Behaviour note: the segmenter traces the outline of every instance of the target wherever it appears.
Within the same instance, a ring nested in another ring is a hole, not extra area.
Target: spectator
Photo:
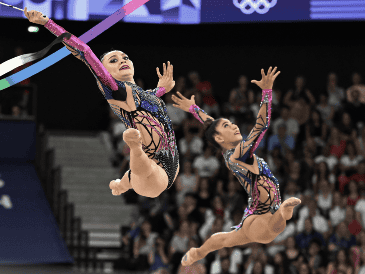
[[[179,76],[176,81],[175,88],[176,91],[178,91],[186,97],[188,97],[187,93],[186,84],[186,78],[183,76]]]
[[[169,258],[171,262],[174,266],[173,273],[176,273],[177,267],[182,257],[188,249],[189,235],[189,225],[190,225],[189,221],[185,220],[180,223],[179,229],[178,231],[174,233],[174,235],[171,240],[170,245],[169,254]]]
[[[335,262],[330,262],[327,268],[327,273],[332,274],[332,273],[336,273],[340,274],[341,273],[348,274],[352,274],[353,272],[352,268],[351,267],[350,262],[345,250],[343,249],[342,249],[337,252],[337,253]]]
[[[309,247],[309,244],[311,240],[315,238],[319,239],[322,245],[323,245],[324,247],[325,243],[323,236],[318,232],[313,229],[313,224],[311,218],[307,218],[305,221],[304,230],[302,233],[300,233],[295,237],[296,241],[297,244],[300,249],[305,249]]]
[[[346,211],[344,208],[344,202],[340,192],[336,191],[333,195],[333,201],[331,209],[329,211],[329,216],[331,223],[332,226],[335,227],[340,223],[345,220],[346,212]]]
[[[248,252],[246,253],[250,252],[248,258],[243,260],[244,264],[245,274],[249,274],[253,273],[253,269],[255,265],[256,261],[257,262],[261,264],[259,261],[259,257],[265,252],[262,246],[262,244],[257,243],[254,243],[250,244],[250,249],[245,251]],[[261,272],[263,273],[262,265],[261,268]]]
[[[293,183],[297,186],[302,187],[303,187],[301,179],[301,167],[299,162],[297,161],[291,161],[289,165],[289,171],[286,177],[286,178],[285,182],[287,183],[291,181]],[[304,189],[298,189],[299,192],[304,192]]]
[[[180,109],[173,106],[174,102],[172,101],[171,94],[167,94],[165,97],[165,101],[167,112],[173,125],[173,126],[175,133],[178,132],[182,131],[182,124],[183,120],[187,118],[187,113],[184,111]],[[178,136],[181,137],[183,136]]]
[[[211,204],[212,198],[211,188],[209,186],[208,180],[207,178],[203,178],[199,181],[198,194],[198,198],[197,196],[199,211],[203,214],[205,214],[206,209],[208,209],[209,208]]]
[[[338,86],[337,85],[337,75],[333,72],[328,75],[327,93],[329,97],[329,104],[335,108],[335,110],[338,110],[342,108],[341,104],[345,97],[344,89]]]
[[[272,125],[273,133],[274,134],[278,134],[278,126],[282,124],[283,123],[285,123],[287,130],[287,134],[292,136],[295,140],[296,138],[296,137],[299,132],[299,126],[298,122],[294,119],[290,117],[290,111],[288,107],[285,106],[281,108],[281,116],[274,121]]]
[[[197,87],[200,82],[200,77],[198,73],[199,72],[194,71],[190,71],[188,75],[188,80],[189,78],[191,88],[186,93],[188,98],[190,98],[190,96],[195,95],[196,95],[197,98],[198,93],[199,95]]]
[[[223,197],[224,202],[226,205],[226,209],[232,214],[235,209],[242,209],[243,207],[243,198],[239,191],[238,187],[240,187],[240,183],[239,185],[238,182],[233,180],[230,180],[228,183],[228,191]]]
[[[321,94],[320,97],[320,101],[316,108],[319,112],[321,115],[322,120],[330,127],[333,126],[333,121],[335,112],[333,106],[329,105],[328,100],[328,95],[326,94]]]
[[[293,150],[295,146],[295,142],[294,138],[290,135],[287,134],[287,129],[285,123],[281,123],[283,124],[278,125],[278,134],[275,134],[269,137],[268,142],[268,151],[271,152],[276,146],[280,147],[281,153],[285,156],[288,150]]]
[[[196,134],[193,133],[193,130],[188,130],[183,138],[180,139],[179,144],[179,152],[184,158],[192,160],[193,159],[198,155],[203,153],[203,149],[204,143],[202,139]]]
[[[329,216],[329,212],[332,207],[332,201],[333,199],[332,190],[329,185],[328,181],[326,179],[322,179],[319,183],[319,189],[318,193],[315,198],[319,209],[323,215],[323,216],[327,217]]]
[[[361,253],[361,266],[359,266],[358,272],[355,274],[365,274],[365,253],[363,250]]]
[[[346,176],[346,174],[342,175],[341,174],[338,178],[339,182],[339,187],[341,192],[345,191],[344,190],[344,187],[352,180],[356,182],[360,191],[365,190],[365,160],[362,160],[357,166],[357,172],[354,174],[350,176]]]
[[[335,179],[335,175],[332,173],[335,171],[334,167],[338,164],[338,160],[336,156],[330,154],[331,149],[329,145],[327,144],[326,146],[322,147],[322,151],[320,155],[317,155],[314,159],[314,163],[316,164],[317,168],[318,166],[321,162],[325,162],[326,164],[326,168],[327,168],[329,173],[332,174],[333,179],[329,178],[329,182],[334,183]]]
[[[319,112],[317,110],[313,110],[309,119],[306,125],[306,139],[307,141],[312,138],[313,138],[316,143],[317,146],[319,146],[323,147],[327,138],[327,125],[323,122]]]
[[[236,273],[238,272],[232,272],[230,271],[231,265],[233,269],[234,264],[231,260],[232,258],[229,253],[229,249],[227,248],[223,248],[219,250],[218,249],[215,253],[215,258],[210,267],[210,274],[217,274],[226,273],[231,274]]]
[[[297,76],[295,82],[295,88],[288,91],[284,98],[284,104],[288,106],[288,107],[292,107],[295,103],[299,101],[299,99],[304,99],[305,103],[309,105],[311,105],[315,104],[315,99],[310,90],[305,87],[305,78],[302,76]]]
[[[339,125],[340,134],[342,135],[342,139],[346,141],[350,141],[351,140],[355,141],[356,136],[356,131],[355,127],[352,122],[352,118],[350,117],[349,113],[345,112],[342,113],[342,118]]]
[[[207,272],[206,267],[204,263],[205,259],[203,259],[194,263],[193,265],[189,266],[182,266],[179,262],[178,274],[206,274]],[[198,244],[194,239],[190,238],[188,245],[188,250],[189,250],[194,247],[197,248],[198,246]]]
[[[190,221],[198,222],[200,225],[202,222],[202,215],[197,206],[197,198],[195,194],[190,192],[188,193],[186,193],[184,202],[182,206],[186,209],[187,216]]]
[[[267,157],[267,162],[270,167],[271,170],[276,177],[280,182],[284,180],[283,178],[285,173],[284,162],[284,158],[281,153],[280,147],[276,146],[270,153]]]
[[[363,156],[365,159],[365,126],[361,129],[361,133],[359,137],[354,141],[356,146],[356,148],[359,154]]]
[[[189,192],[191,192],[196,193],[198,189],[198,177],[197,175],[192,173],[192,171],[191,162],[187,161],[184,164],[183,173],[180,172],[180,173],[176,179],[175,188],[176,186],[176,198],[177,206],[181,206],[183,203],[185,198],[185,194]]]
[[[340,133],[339,129],[335,127],[332,127],[330,132],[330,136],[328,140],[328,144],[330,147],[330,154],[336,156],[338,160],[339,159],[340,159],[343,154],[344,154],[346,146],[346,141],[342,136]]]
[[[357,100],[352,96],[352,91],[356,89],[359,93],[359,97],[358,99],[361,103],[365,104],[365,85],[362,84],[361,76],[360,74],[355,72],[352,76],[352,81],[353,85],[347,89],[346,93],[347,97],[347,101],[351,103]]]
[[[356,240],[355,236],[351,235],[347,227],[345,222],[341,222],[336,228],[336,231],[330,236],[328,246],[328,250],[331,252],[337,251],[342,248],[347,249],[348,249],[352,246],[356,245]]]
[[[212,209],[208,208],[205,213],[205,221],[201,228],[200,227],[199,233],[204,242],[208,235],[210,230],[211,232],[212,230],[213,224],[217,218],[223,218],[224,223],[222,229],[222,230],[216,232],[227,232],[231,231],[231,227],[234,225],[231,219],[229,210],[225,208],[225,206],[221,197],[220,196],[216,196],[213,200],[212,205]]]
[[[140,233],[136,238],[134,242],[133,253],[133,258],[132,263],[135,269],[136,270],[146,271],[149,267],[148,256],[149,256],[154,244],[157,237],[158,237],[157,233],[151,231],[151,224],[147,220],[142,223],[141,227],[141,231]]]
[[[358,165],[364,158],[360,155],[358,155],[355,146],[352,142],[348,142],[346,146],[346,154],[342,155],[340,159],[340,163],[339,165],[340,171],[348,177],[349,177],[357,172],[356,171]]]
[[[316,272],[324,263],[324,259],[322,255],[320,254],[321,248],[321,244],[318,240],[314,239],[315,240],[312,240],[309,246],[307,254],[308,259],[307,259],[309,263],[309,267],[311,268],[312,272]]]
[[[360,199],[357,202],[354,208],[357,221],[361,224],[364,229],[365,227],[365,193],[364,189],[361,193]]]
[[[298,246],[293,236],[291,236],[286,239],[286,243],[285,256],[286,254],[288,264],[290,264],[298,260],[299,256],[302,255],[301,250],[298,249]],[[275,274],[277,274],[276,272]]]
[[[287,274],[292,273],[289,268],[290,266],[288,262],[288,259],[285,252],[279,252],[275,254],[273,262],[274,262],[274,274]]]
[[[346,203],[347,205],[351,206],[355,206],[357,202],[360,198],[357,185],[355,181],[351,180],[348,185],[348,187],[345,192],[347,196],[345,197]]]
[[[329,231],[328,221],[321,215],[319,209],[317,208],[317,204],[315,200],[309,200],[308,205],[301,208],[299,212],[299,219],[297,225],[297,232],[301,232],[305,230],[305,221],[307,218],[311,218],[315,230],[321,233],[325,233]]]
[[[282,106],[282,94],[281,90],[276,88],[274,82],[274,85],[272,91],[272,119],[275,120],[277,119],[280,114],[280,113]]]
[[[359,234],[362,228],[361,223],[356,220],[355,212],[353,206],[347,206],[346,209],[346,214],[345,221],[348,227],[349,232],[353,235],[356,236]]]
[[[245,75],[241,75],[239,78],[238,83],[239,81],[239,86],[235,88],[230,92],[229,99],[228,109],[231,114],[239,114],[237,113],[243,114],[249,110],[250,105],[254,103],[255,96],[253,91],[247,87],[248,83],[247,77]]]
[[[169,259],[166,254],[165,245],[165,241],[160,237],[159,236],[156,240],[157,247],[154,245],[150,252],[149,257],[149,262],[150,266],[149,271],[150,271],[155,274],[163,274],[161,273],[164,269],[167,270],[169,263]]]
[[[316,193],[318,193],[319,185],[320,182],[324,180],[329,182],[331,184],[329,185],[332,190],[334,190],[336,181],[336,178],[334,174],[332,173],[330,173],[327,163],[323,161],[316,165],[315,170],[315,172],[312,178],[312,182],[315,194]]]
[[[349,100],[345,105],[345,111],[351,116],[354,123],[356,125],[360,122],[364,122],[362,117],[365,112],[365,102],[360,101],[360,94],[359,89],[355,88],[351,90],[351,103]]]
[[[220,163],[217,158],[212,155],[212,148],[208,145],[204,152],[204,155],[203,155],[196,157],[193,163],[193,168],[195,168],[197,174],[202,178],[207,178],[212,179],[218,174],[220,166]]]
[[[306,263],[301,263],[299,266],[299,268],[298,273],[301,274],[314,274],[310,269],[308,264]]]

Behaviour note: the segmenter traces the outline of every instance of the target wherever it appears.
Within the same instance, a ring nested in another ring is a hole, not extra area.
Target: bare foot
[[[281,213],[284,219],[287,220],[291,219],[293,214],[293,210],[295,206],[299,205],[301,202],[301,200],[297,198],[293,197],[292,197],[288,199],[281,205],[282,209]]]
[[[112,191],[112,194],[115,196],[122,195],[120,194],[124,193],[130,189],[131,189],[131,187],[129,183],[122,180],[118,180],[120,179],[111,181],[109,186]],[[128,185],[125,184],[128,183]]]
[[[140,132],[136,129],[132,128],[130,128],[123,132],[123,140],[126,142],[130,149],[142,148],[142,140]]]
[[[189,266],[195,262],[203,258],[200,258],[199,256],[197,248],[191,248],[184,256],[181,261],[181,264],[184,266]]]

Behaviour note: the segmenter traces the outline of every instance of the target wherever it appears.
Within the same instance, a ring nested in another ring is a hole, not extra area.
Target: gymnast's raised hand
[[[49,18],[44,15],[40,12],[34,10],[28,11],[26,6],[24,10],[24,15],[27,17],[30,22],[37,24],[43,25],[43,26],[48,22]]]

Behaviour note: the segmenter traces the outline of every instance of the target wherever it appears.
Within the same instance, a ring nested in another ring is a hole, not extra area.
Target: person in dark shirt
[[[309,247],[310,243],[313,239],[318,239],[323,246],[325,246],[325,242],[323,236],[318,232],[313,229],[312,219],[308,218],[305,221],[305,231],[297,235],[295,239],[297,244],[300,249],[306,249]]]

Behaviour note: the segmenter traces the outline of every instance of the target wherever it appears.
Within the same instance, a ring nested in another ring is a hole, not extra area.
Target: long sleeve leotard
[[[124,123],[127,128],[134,128],[140,130],[143,141],[143,150],[150,159],[155,159],[157,164],[161,166],[166,171],[169,180],[167,189],[173,184],[178,167],[179,161],[179,156],[176,144],[176,140],[171,121],[167,113],[166,106],[162,99],[159,98],[163,92],[164,88],[157,88],[153,90],[144,91],[143,89],[136,85],[127,81],[119,81],[113,78],[93,52],[88,45],[72,34],[70,39],[64,38],[63,43],[71,52],[74,56],[84,62],[89,68],[96,79],[98,87],[114,112]],[[123,101],[121,91],[126,92],[126,86],[131,87],[136,110],[128,111],[114,104],[109,100],[118,100]],[[44,26],[58,37],[67,31],[50,19]]]
[[[257,157],[254,153],[267,130],[270,124],[271,112],[272,90],[263,90],[262,99],[260,106],[260,110],[254,127],[251,131],[247,138],[242,140],[241,142],[236,148],[225,151],[223,156],[227,165],[244,188],[248,195],[248,205],[245,210],[244,215],[240,224],[234,227],[237,230],[241,228],[244,220],[251,215],[259,215],[264,214],[270,211],[273,215],[278,210],[281,204],[281,200],[279,188],[279,183],[272,173],[267,163],[261,158]],[[238,162],[241,162],[251,166],[254,164],[255,157],[258,165],[259,173],[256,174]],[[204,111],[199,108],[193,108],[197,118],[202,122],[204,121],[199,113]],[[232,161],[231,157],[237,148],[240,150],[239,157],[235,159],[237,162]]]

